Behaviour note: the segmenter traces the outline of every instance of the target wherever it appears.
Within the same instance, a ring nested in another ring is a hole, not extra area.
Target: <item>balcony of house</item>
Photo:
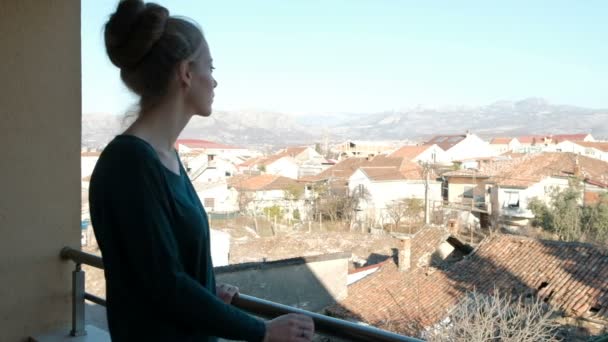
[[[281,297],[282,301],[293,301],[296,296],[300,305],[292,306],[282,304],[246,294],[240,294],[233,301],[232,305],[263,319],[270,319],[290,313],[304,314],[313,318],[317,335],[314,341],[378,341],[397,342],[420,341],[418,339],[400,335],[363,324],[339,319],[318,313],[320,308],[333,302],[331,296],[345,297],[345,293],[337,293],[346,289],[346,272],[344,272],[343,287],[330,285],[334,278],[340,278],[337,270],[348,262],[348,256],[344,252],[326,256],[307,258],[297,258],[258,265],[238,264],[216,269],[218,280],[229,279],[234,280],[240,276],[249,279],[257,277],[254,284],[262,284],[261,288],[267,287],[267,283],[274,283],[273,291],[280,292],[281,283],[293,281],[300,282],[300,287],[315,287],[314,280],[302,285],[301,280],[314,273],[313,278],[323,278],[322,272],[326,274],[326,279],[318,279],[322,288],[328,287],[326,297],[316,295],[317,302],[313,303],[300,300],[308,294],[315,291],[296,289],[281,293],[272,293],[276,297]],[[109,341],[106,322],[94,322],[85,315],[92,312],[89,302],[102,308],[94,309],[105,314],[106,300],[85,290],[85,273],[82,266],[86,265],[103,270],[103,261],[100,257],[69,247],[64,247],[60,252],[60,258],[73,262],[71,297],[72,304],[71,313],[71,328],[31,337],[30,341]],[[302,308],[310,305],[311,312]],[[286,266],[297,266],[290,269],[286,271]],[[253,293],[257,289],[249,288]],[[303,270],[308,268],[310,272]]]

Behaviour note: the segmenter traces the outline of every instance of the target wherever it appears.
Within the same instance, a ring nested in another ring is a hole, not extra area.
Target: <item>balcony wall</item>
[[[59,259],[58,252],[64,245],[79,247],[80,184],[81,69],[80,58],[80,1],[64,0],[49,1],[21,0],[0,1],[0,74],[2,78],[0,85],[0,232],[0,332],[2,341],[21,341],[30,335],[61,327],[69,327],[70,313],[70,272],[73,266]]]

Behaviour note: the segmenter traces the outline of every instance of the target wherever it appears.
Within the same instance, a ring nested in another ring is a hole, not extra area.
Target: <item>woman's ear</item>
[[[192,80],[192,72],[190,66],[190,61],[186,60],[182,61],[178,64],[178,80],[181,87],[188,88],[190,87]]]

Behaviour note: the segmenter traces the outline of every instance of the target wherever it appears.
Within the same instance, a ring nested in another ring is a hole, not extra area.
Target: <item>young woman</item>
[[[107,290],[107,311],[110,333],[113,341],[214,341],[215,337],[251,341],[311,341],[314,331],[312,319],[302,315],[287,315],[265,322],[249,315],[229,304],[239,290],[231,286],[216,286],[211,257],[208,218],[173,147],[178,136],[193,115],[210,116],[216,83],[212,75],[213,66],[209,48],[199,27],[191,21],[171,16],[166,8],[152,3],[145,4],[139,0],[121,1],[105,27],[105,40],[107,53],[112,63],[119,68],[122,80],[140,99],[140,110],[137,120],[123,133],[110,142],[103,152],[92,175],[89,198],[92,223],[104,261]]]

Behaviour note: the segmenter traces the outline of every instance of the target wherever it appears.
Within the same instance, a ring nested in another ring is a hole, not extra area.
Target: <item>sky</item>
[[[346,112],[357,113],[396,110],[415,106],[484,105],[500,100],[518,100],[529,97],[542,97],[553,103],[577,105],[594,108],[608,108],[608,23],[608,1],[515,0],[505,1],[309,0],[175,0],[156,2],[166,6],[173,15],[186,16],[200,23],[209,44],[216,69],[214,75],[218,82],[214,110],[266,110],[296,114]],[[121,83],[118,70],[108,61],[103,44],[103,25],[117,5],[116,0],[82,0],[82,74],[83,112],[121,114],[138,101]]]

